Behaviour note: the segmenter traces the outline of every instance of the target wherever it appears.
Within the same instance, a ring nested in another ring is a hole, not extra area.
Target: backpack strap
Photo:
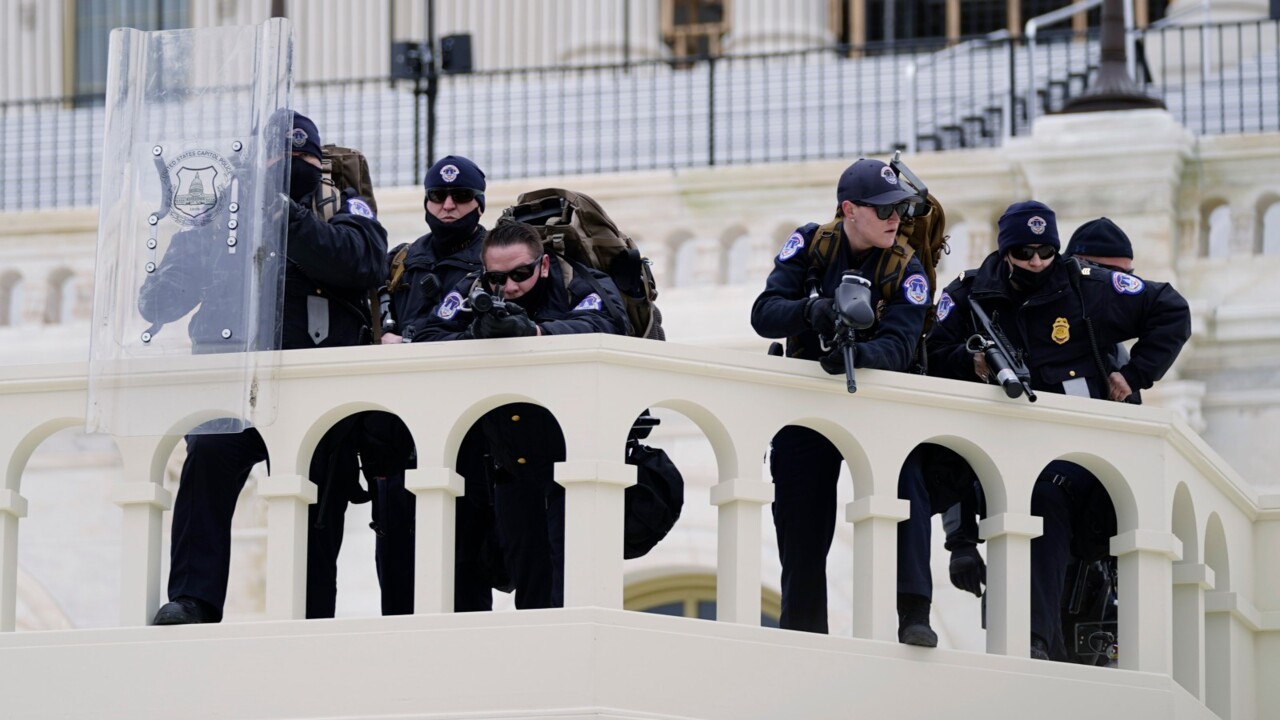
[[[389,293],[393,294],[398,290],[405,271],[405,261],[409,247],[409,243],[402,243],[396,250],[391,262],[386,288]]]
[[[839,249],[839,243],[842,236],[841,226],[842,218],[838,216],[835,219],[821,226],[815,231],[809,255],[811,272],[812,270],[819,278],[833,262]]]
[[[903,242],[900,234],[898,240],[893,246],[882,253],[876,268],[876,278],[880,285],[881,297],[887,300],[891,295],[894,287],[899,281],[903,271],[915,254],[914,248],[910,244]]]

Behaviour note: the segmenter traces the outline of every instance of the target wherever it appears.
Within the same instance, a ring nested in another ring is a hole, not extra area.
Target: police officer
[[[1075,257],[1079,260],[1111,270],[1130,274],[1134,274],[1134,262],[1132,246],[1127,234],[1106,216],[1082,224],[1073,234],[1064,253],[1064,257]],[[1107,359],[1112,370],[1117,370],[1128,362],[1128,349],[1120,343],[1107,353]],[[1135,390],[1126,401],[1132,404],[1141,404],[1141,393]]]
[[[546,253],[537,230],[522,222],[502,221],[485,237],[482,253],[484,271],[461,281],[443,298],[434,315],[417,337],[421,340],[440,341],[589,333],[627,334],[629,325],[620,294],[607,274],[579,264],[572,265],[572,278],[567,282],[561,259]],[[564,489],[554,481],[554,463],[565,459],[564,438],[554,417],[541,406],[517,402],[490,411],[478,422],[492,455],[494,506],[501,547],[515,588],[516,608],[561,607],[563,602]],[[473,289],[483,290],[499,301],[491,311],[479,313],[470,303]]]
[[[424,211],[429,232],[411,243],[394,248],[388,255],[388,276],[395,277],[398,264],[401,274],[390,297],[390,323],[384,323],[383,345],[413,342],[440,302],[444,293],[481,268],[480,249],[486,231],[479,223],[485,208],[486,178],[482,170],[466,157],[449,155],[435,162],[424,176]],[[415,496],[406,490],[404,470],[416,465],[413,440],[403,422],[385,412],[365,412],[361,460],[371,487],[376,538],[375,558],[381,590],[383,615],[413,613]],[[502,573],[500,559],[487,563],[485,550],[492,533],[491,497],[484,478],[482,438],[475,431],[466,436],[456,469],[466,482],[464,496],[456,504],[455,613],[492,609],[491,583]]]
[[[835,244],[830,262],[822,263],[825,253],[813,248],[819,237],[825,237],[816,223],[800,227],[785,241],[764,289],[753,305],[751,319],[755,332],[767,338],[787,338],[787,356],[819,361],[829,373],[844,373],[842,353],[823,347],[833,336],[837,320],[832,296],[845,271],[856,271],[869,281],[877,318],[873,326],[858,332],[854,367],[908,371],[922,333],[931,293],[922,264],[913,256],[893,283],[891,293],[882,296],[882,278],[875,277],[878,263],[895,243],[901,217],[918,197],[901,186],[891,167],[877,160],[860,159],[842,172],[837,189],[839,222],[833,227]],[[799,426],[786,426],[773,438],[770,466],[775,489],[773,512],[782,569],[781,627],[823,633],[828,629],[825,564],[835,528],[836,486],[842,457],[834,445],[818,432]]]
[[[344,191],[340,208],[327,223],[309,209],[322,177],[320,134],[312,120],[295,112],[289,137],[291,151],[283,333],[283,349],[356,345],[373,341],[367,295],[382,282],[387,235],[364,200]],[[268,458],[260,433],[251,429],[239,433],[187,435],[187,448],[173,518],[168,601],[152,621],[158,626],[221,621],[228,579],[231,523],[236,501],[252,467]],[[197,309],[188,326],[196,353],[225,351],[224,336],[229,307],[239,303],[247,267],[221,267],[230,260],[224,244],[203,231],[188,231],[175,236],[155,272],[148,277],[141,290],[138,310],[152,323],[169,323]],[[320,487],[320,501],[309,507],[307,617],[332,617],[336,598],[336,559],[342,538],[342,519],[347,503],[358,490],[356,458],[349,419],[334,427],[319,444],[310,464],[309,478]],[[192,286],[197,278],[217,280],[199,288]]]
[[[1191,332],[1188,304],[1171,286],[1057,257],[1060,245],[1054,212],[1042,203],[1031,201],[1012,204],[999,220],[998,247],[976,271],[966,271],[943,292],[928,343],[930,373],[954,379],[991,381],[984,355],[968,351],[965,341],[978,330],[970,309],[978,303],[1009,340],[1030,369],[1030,384],[1035,390],[1125,401],[1132,393],[1152,386],[1171,366]],[[1083,559],[1105,549],[1106,539],[1115,533],[1114,509],[1100,482],[1080,466],[1060,460],[1050,463],[1037,479],[1032,498],[1032,512],[1044,519],[1043,535],[1032,542],[1032,658],[1066,659],[1059,616],[1066,565],[1073,550]],[[1114,371],[1101,363],[1099,351],[1136,337],[1129,362]]]

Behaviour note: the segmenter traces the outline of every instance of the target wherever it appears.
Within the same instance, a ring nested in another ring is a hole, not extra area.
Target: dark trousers
[[[564,488],[553,480],[553,465],[547,465],[525,471],[518,477],[499,472],[500,478],[494,485],[494,508],[498,536],[504,559],[515,588],[515,604],[518,609],[563,607],[563,585],[565,506]]]
[[[898,592],[918,595],[931,599],[933,586],[930,566],[932,515],[945,512],[957,504],[964,503],[963,511],[971,516],[962,520],[964,529],[952,537],[977,544],[976,527],[972,527],[977,513],[976,476],[962,456],[943,446],[931,443],[923,443],[915,448],[905,460],[899,476],[899,497],[910,501],[910,517],[898,523]]]
[[[1062,600],[1068,564],[1073,556],[1087,561],[1107,556],[1107,542],[1115,532],[1115,510],[1109,496],[1097,478],[1081,466],[1063,461],[1055,461],[1049,465],[1034,486],[1031,505],[1032,513],[1043,518],[1043,534],[1031,541],[1031,631],[1045,641],[1052,659],[1066,661],[1067,653],[1062,627]]]
[[[374,528],[377,536],[375,558],[381,593],[381,610],[383,615],[413,614],[414,608],[414,576],[416,497],[406,489],[404,471],[399,471],[374,481]],[[492,593],[489,576],[481,562],[482,549],[492,523],[487,494],[484,488],[468,479],[466,493],[455,501],[456,532],[455,541],[454,612],[492,610]]]
[[[773,437],[769,467],[776,492],[772,509],[782,569],[782,596],[780,624],[782,628],[821,633],[828,632],[826,562],[835,529],[837,486],[842,456],[832,443],[815,431],[798,426],[786,426]]]
[[[253,466],[267,459],[267,450],[258,431],[251,429],[235,434],[187,435],[187,451],[173,513],[170,573],[168,587],[169,598],[194,597],[215,607],[220,618],[225,602],[230,563],[232,518],[238,497]],[[307,584],[306,617],[333,617],[336,603],[336,561],[343,537],[343,519],[358,472],[356,454],[343,421],[321,439],[310,465],[310,479],[319,486],[319,501],[309,506],[308,521]]]

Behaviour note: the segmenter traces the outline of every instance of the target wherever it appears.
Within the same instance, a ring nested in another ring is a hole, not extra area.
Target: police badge
[[[1054,321],[1051,334],[1051,339],[1056,343],[1060,345],[1067,343],[1070,339],[1070,326],[1068,320],[1064,317],[1059,317]]]

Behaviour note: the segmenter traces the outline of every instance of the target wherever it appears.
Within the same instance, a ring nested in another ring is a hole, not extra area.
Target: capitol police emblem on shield
[[[1054,322],[1052,327],[1051,340],[1057,344],[1062,345],[1070,340],[1070,328],[1068,320],[1064,317],[1058,317]]]
[[[1141,293],[1145,286],[1144,282],[1140,279],[1134,276],[1120,272],[1114,272],[1112,275],[1112,281],[1114,289],[1120,294],[1135,295]]]
[[[441,168],[440,175],[443,180],[448,183],[454,182],[458,177],[460,173],[459,169],[455,165],[449,164]]]
[[[448,294],[441,303],[437,311],[437,315],[441,318],[447,320],[452,319],[461,307],[463,299],[460,293],[453,291]]]
[[[1033,216],[1027,221],[1027,225],[1033,234],[1038,235],[1043,235],[1047,227],[1046,221],[1041,216]]]
[[[587,310],[598,310],[602,308],[602,301],[599,295],[595,293],[591,293],[581,300],[574,309],[574,311]]]
[[[167,164],[167,191],[170,195],[171,210],[168,216],[182,226],[197,226],[207,224],[212,218],[211,211],[216,208],[232,178],[231,164],[219,154],[209,150],[197,149],[184,152]]]
[[[954,307],[955,303],[948,293],[944,292],[937,306],[937,320],[940,322],[945,321]]]
[[[881,169],[880,173],[883,179],[887,182],[894,185],[898,185],[898,179],[892,168],[887,165]]]
[[[798,232],[794,232],[785,243],[778,256],[779,260],[784,261],[789,259],[797,254],[800,249],[804,247],[805,241],[803,235]]]
[[[908,277],[903,283],[903,287],[904,293],[909,302],[915,305],[925,305],[929,298],[929,289],[928,282],[923,274],[917,273]]]

